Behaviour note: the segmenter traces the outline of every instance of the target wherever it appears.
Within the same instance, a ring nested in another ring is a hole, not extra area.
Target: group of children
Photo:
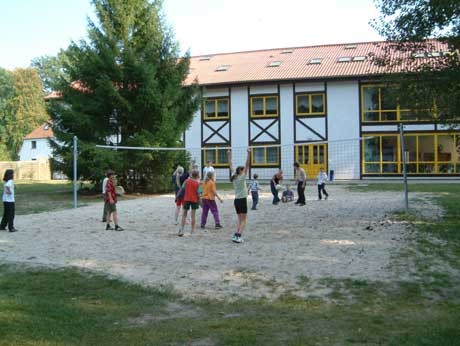
[[[200,176],[198,165],[192,163],[190,168],[191,176],[186,172],[182,166],[178,166],[174,173],[172,178],[175,189],[175,201],[176,205],[175,216],[176,225],[179,224],[178,219],[181,209],[183,210],[178,236],[183,237],[189,209],[191,212],[191,233],[195,232],[196,222],[196,211],[201,206],[203,210],[201,216],[201,228],[205,228],[209,211],[213,214],[216,229],[222,228],[220,221],[218,208],[215,200],[223,201],[216,191],[215,171],[210,160],[203,171],[205,179],[201,186]],[[232,238],[232,242],[239,243],[243,241],[242,234],[246,226],[247,218],[247,198],[250,191],[252,198],[252,205],[251,210],[257,210],[260,188],[257,174],[253,175],[248,187],[246,183],[250,160],[251,152],[248,148],[246,166],[238,166],[234,171],[232,160],[231,151],[228,151],[229,164],[232,175],[230,180],[233,184],[235,193],[234,206],[238,218],[236,230]],[[282,202],[287,203],[294,200],[294,193],[288,184],[280,199],[278,195],[283,177],[283,173],[280,169],[273,177],[270,182],[271,191],[273,195],[273,205]],[[305,205],[305,196],[306,174],[304,170],[298,163],[294,163],[294,168],[297,173],[297,186],[298,198],[295,204],[301,206]],[[328,178],[322,167],[317,177],[318,193],[318,199],[321,200],[323,193],[326,200],[329,196],[325,188],[325,184]]]

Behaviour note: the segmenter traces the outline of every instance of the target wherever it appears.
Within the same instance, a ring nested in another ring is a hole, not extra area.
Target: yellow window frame
[[[218,98],[207,98],[203,100],[202,109],[203,119],[206,120],[228,119],[230,118],[229,98],[225,97],[222,97]],[[224,101],[227,103],[227,116],[218,116],[218,103]],[[207,102],[211,102],[210,103],[214,102],[214,114],[213,116],[209,116],[206,111],[206,106]]]
[[[381,90],[386,87],[381,84],[367,84],[361,86],[361,119],[363,123],[375,123],[396,121],[399,122],[412,122],[416,121],[418,122],[423,121],[427,122],[434,121],[437,117],[437,108],[435,102],[433,108],[433,119],[420,120],[418,119],[411,120],[405,119],[401,119],[401,113],[408,112],[410,111],[410,109],[402,108],[402,110],[400,106],[399,101],[395,109],[386,109],[382,110],[382,101]],[[378,110],[365,110],[364,105],[364,90],[367,88],[378,88]],[[390,113],[395,111],[396,115],[396,120],[386,120],[382,119],[382,115],[386,113]],[[378,114],[378,120],[365,120],[365,113],[371,113]],[[423,109],[419,110],[423,112]]]
[[[270,95],[262,96],[256,95],[250,97],[250,117],[253,118],[274,118],[279,116],[279,102],[278,95]],[[266,100],[272,98],[276,99],[276,114],[267,114],[266,101]],[[253,101],[257,99],[262,99],[263,101],[263,114],[257,114],[257,115],[253,113]]]
[[[277,161],[274,163],[268,163],[267,160],[267,147],[257,147],[255,148],[251,148],[251,166],[256,167],[274,167],[279,166],[280,160],[280,147],[275,147],[277,150],[277,156],[276,154]],[[256,162],[254,161],[255,157],[255,149],[260,149],[263,148],[264,150],[264,163]]]
[[[366,175],[377,175],[402,174],[402,162],[403,164],[401,149],[400,136],[397,134],[370,134],[362,136],[364,137],[362,143],[362,172]],[[404,138],[415,137],[416,153],[416,159],[411,161],[406,161],[406,165],[411,165],[415,164],[416,170],[407,174],[414,174],[425,175],[434,174],[447,175],[460,173],[460,166],[457,167],[460,163],[455,149],[451,161],[439,161],[439,151],[438,153],[439,136],[452,136],[453,142],[455,148],[456,143],[460,138],[460,134],[454,133],[441,133],[429,132],[425,133],[405,133]],[[397,137],[398,153],[398,161],[383,161],[382,137]],[[433,136],[434,161],[429,160],[427,161],[419,159],[419,137]],[[379,137],[379,161],[365,161],[365,138]],[[398,169],[398,173],[387,173],[383,172],[383,164],[397,164]],[[366,164],[379,164],[379,172],[366,172],[365,168]],[[440,172],[439,168],[441,164],[451,164],[454,170],[450,173]],[[433,166],[433,172],[420,172],[420,164]]]
[[[213,152],[213,160],[212,160],[214,168],[215,167],[229,167],[228,156],[227,157],[227,162],[219,162],[219,157],[218,152],[219,150],[223,150],[227,151],[227,149],[225,148],[210,148],[208,149],[204,148],[203,147],[202,152],[203,157],[205,162],[207,158],[207,152]]]
[[[362,145],[362,170],[363,174],[368,175],[382,175],[397,174],[401,174],[401,161],[400,138],[398,134],[370,134],[363,136]],[[397,161],[383,161],[383,154],[382,137],[397,137]],[[366,138],[374,138],[379,137],[379,161],[366,161],[365,156],[365,142]],[[397,165],[397,172],[393,173],[387,173],[383,172],[383,164],[393,164]],[[366,164],[379,164],[379,172],[366,172]]]
[[[326,114],[325,99],[325,93],[302,93],[300,94],[296,94],[295,110],[297,116],[305,116],[320,115],[324,115]],[[323,110],[322,112],[313,112],[312,109],[312,97],[315,96],[322,96]],[[298,111],[299,101],[298,102],[299,97],[306,97],[304,96],[308,96],[309,104],[309,112],[300,112]]]

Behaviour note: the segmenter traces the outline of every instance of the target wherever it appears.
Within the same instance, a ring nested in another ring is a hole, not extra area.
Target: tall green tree
[[[168,147],[177,146],[183,133],[189,125],[199,105],[196,86],[184,87],[183,82],[188,74],[189,56],[181,57],[171,29],[166,25],[161,13],[161,1],[135,0],[93,0],[98,23],[88,21],[88,41],[72,42],[66,51],[63,67],[64,74],[56,88],[63,98],[50,102],[54,121],[54,129],[59,145],[54,145],[55,154],[62,159],[55,164],[67,174],[71,173],[71,139],[75,134],[80,141],[79,166],[80,177],[98,182],[107,168],[116,168],[122,178],[130,172],[140,179],[144,189],[150,181],[156,190],[160,189],[176,158],[173,153],[137,152],[121,152],[115,153],[96,149],[94,145],[109,143],[131,146]]]
[[[11,72],[14,90],[14,96],[10,101],[10,105],[12,114],[10,119],[6,122],[5,127],[9,137],[9,145],[13,154],[13,159],[16,159],[23,142],[25,136],[39,126],[48,119],[48,115],[45,104],[44,97],[43,85],[37,71],[33,68],[18,68]]]
[[[8,133],[6,129],[6,124],[12,119],[11,106],[11,100],[14,95],[14,88],[13,83],[10,72],[0,67],[0,161],[8,161],[11,157],[11,153],[7,145],[9,140]]]
[[[450,123],[457,127],[460,114],[460,1],[454,0],[374,0],[381,13],[381,17],[372,24],[389,43],[385,54],[375,57],[375,62],[380,65],[387,66],[390,72],[396,67],[402,72],[399,76],[393,75],[391,81],[397,81],[399,86],[398,94],[406,100],[411,100],[412,107],[423,110],[430,109],[437,116],[436,120]],[[403,58],[395,58],[395,51],[403,52]],[[441,50],[433,39],[444,44]]]
[[[35,58],[31,61],[31,66],[37,70],[42,81],[45,91],[49,93],[57,89],[59,81],[66,77],[63,67],[64,62],[66,58],[65,50],[61,50],[56,56],[48,56],[48,55]]]
[[[46,121],[48,118],[44,101],[43,85],[36,70],[32,68],[18,69],[12,71],[7,71],[0,68],[0,158],[8,160],[16,160],[25,136]]]

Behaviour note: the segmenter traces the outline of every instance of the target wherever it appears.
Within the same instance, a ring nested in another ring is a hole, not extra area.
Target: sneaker
[[[325,196],[325,200],[329,199],[328,198],[328,196]]]
[[[216,224],[215,227],[216,229],[220,229],[224,227],[220,224]]]
[[[243,241],[242,237],[240,236],[242,235],[236,235],[234,240],[233,241],[233,242],[238,243],[242,243]]]
[[[125,230],[121,227],[117,225],[116,224],[115,231],[123,231]]]
[[[9,232],[17,232],[18,230],[14,228],[10,229],[9,228]]]
[[[298,206],[305,206],[305,203],[299,203]]]
[[[232,241],[235,242],[236,242],[237,237],[238,239],[237,234],[234,234],[232,238]]]
[[[201,225],[200,227],[201,229],[205,229],[205,225]]]
[[[7,229],[5,227],[1,227],[0,230],[1,231],[5,231]]]
[[[108,230],[112,230],[116,229],[114,228],[109,224],[105,226],[107,227],[104,229]]]
[[[184,233],[183,229],[180,229],[177,235],[180,237],[181,237],[185,234]]]

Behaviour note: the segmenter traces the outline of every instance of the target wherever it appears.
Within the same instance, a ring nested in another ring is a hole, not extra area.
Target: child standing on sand
[[[199,207],[199,202],[200,176],[198,170],[192,170],[191,175],[184,183],[182,187],[185,191],[182,218],[181,227],[177,235],[181,237],[184,235],[184,229],[188,212],[191,208],[191,233],[195,232],[196,218],[196,211]]]
[[[216,191],[216,185],[214,177],[214,172],[209,171],[206,177],[203,185],[202,204],[201,227],[204,230],[206,223],[209,209],[213,215],[215,223],[215,228],[218,229],[222,228],[219,218],[219,214],[215,199],[216,198],[222,203],[223,201]]]

